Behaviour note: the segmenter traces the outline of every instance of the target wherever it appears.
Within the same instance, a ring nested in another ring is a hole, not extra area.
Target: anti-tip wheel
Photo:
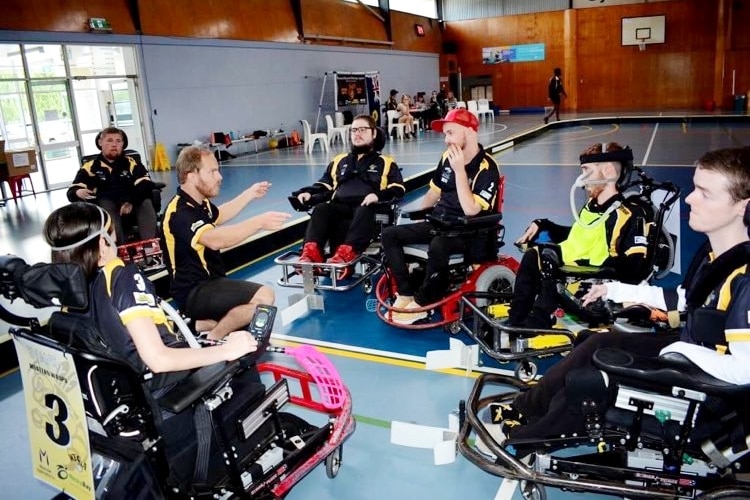
[[[516,365],[515,372],[515,377],[519,380],[523,382],[528,382],[532,380],[537,376],[538,372],[538,367],[535,362],[527,360],[523,360]]]
[[[342,460],[342,448],[343,447],[339,446],[325,458],[326,473],[329,478],[335,478],[337,475],[341,466]]]

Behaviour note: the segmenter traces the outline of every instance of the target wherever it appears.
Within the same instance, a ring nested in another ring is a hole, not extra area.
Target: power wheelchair
[[[161,238],[142,239],[139,232],[137,218],[134,212],[122,217],[123,227],[127,235],[127,240],[118,244],[118,255],[123,261],[135,263],[141,271],[148,275],[152,275],[164,269],[165,265],[163,255]],[[157,217],[157,229],[161,224],[161,215],[162,203],[161,194],[167,184],[154,181],[150,195],[150,199]],[[138,151],[131,149],[125,149],[122,155],[131,157],[141,163],[141,156]],[[82,157],[82,164],[97,158],[97,154]],[[100,150],[101,131],[96,137],[95,141]],[[69,196],[69,202],[81,201],[73,196]],[[124,146],[127,147],[127,138]],[[91,201],[96,203],[96,199]]]
[[[750,431],[750,414],[745,403],[750,392],[750,385],[738,386],[710,377],[681,354],[669,353],[657,358],[634,358],[629,352],[604,347],[594,354],[594,365],[607,375],[609,382],[603,393],[592,392],[579,400],[583,432],[544,436],[534,439],[508,439],[501,443],[496,441],[481,421],[480,414],[493,401],[511,402],[519,392],[530,388],[526,383],[504,375],[484,374],[476,381],[467,402],[461,402],[461,426],[458,438],[458,448],[461,454],[484,471],[504,479],[496,498],[506,499],[519,486],[524,499],[546,499],[545,486],[576,492],[590,492],[630,498],[750,498]],[[485,454],[475,449],[473,435],[486,445]]]
[[[558,324],[548,329],[518,327],[507,325],[504,320],[508,312],[507,304],[513,295],[507,293],[490,296],[483,302],[477,302],[475,294],[469,293],[461,298],[459,328],[475,340],[484,354],[501,363],[516,361],[515,376],[521,380],[533,380],[538,373],[537,359],[571,351],[578,332],[584,329],[611,325],[616,321],[624,323],[635,314],[642,313],[637,309],[614,309],[602,301],[583,308],[581,298],[592,284],[613,279],[618,275],[614,269],[606,267],[560,265],[552,260],[558,259],[557,252],[543,248],[540,252],[544,278],[553,282],[556,288],[560,306],[555,313]],[[666,229],[665,220],[680,194],[679,188],[670,182],[656,182],[638,167],[633,167],[629,178],[622,190],[625,202],[640,208],[649,225],[646,266],[649,280],[662,278],[668,274],[674,263],[675,237]]]
[[[374,203],[376,229],[371,242],[367,249],[353,260],[346,263],[298,263],[302,250],[295,250],[284,253],[275,259],[275,263],[282,267],[282,275],[277,282],[280,286],[305,289],[306,294],[312,294],[314,290],[348,291],[362,284],[365,294],[371,294],[374,286],[373,278],[382,270],[382,246],[380,242],[380,235],[384,227],[394,224],[398,207],[398,200]],[[301,203],[296,196],[289,196],[288,200],[294,211],[311,214],[316,205],[327,202],[326,196],[315,194],[305,203]],[[374,151],[381,151],[388,139],[384,129],[377,126],[377,132],[373,146]],[[354,268],[354,273],[344,280],[338,279],[339,272],[348,267]],[[328,249],[332,252],[336,249]]]
[[[55,306],[63,310],[53,312],[44,326],[38,318],[17,316],[0,303],[0,318],[15,326],[10,330],[19,354],[30,422],[47,432],[46,445],[59,448],[69,445],[65,461],[57,464],[57,483],[35,463],[35,476],[67,491],[77,486],[71,482],[74,471],[81,472],[91,498],[283,498],[297,482],[319,464],[325,462],[327,475],[334,478],[340,468],[342,445],[356,428],[351,412],[351,397],[331,363],[311,346],[281,349],[267,345],[276,309],[270,306],[256,312],[249,329],[259,340],[259,351],[234,362],[213,365],[189,372],[164,374],[142,373],[110,349],[109,332],[97,330],[89,312],[88,287],[81,268],[73,264],[38,264],[30,267],[18,257],[0,256],[0,295],[11,301],[19,299],[36,308]],[[255,361],[264,350],[290,353],[306,371],[289,366]],[[322,424],[312,424],[284,408],[287,403],[319,414]],[[62,385],[80,388],[78,400],[50,389]],[[51,366],[40,350],[65,360]],[[63,470],[68,482],[58,483]],[[74,420],[76,406],[83,412]]]
[[[286,252],[276,258],[274,262],[282,267],[282,275],[277,282],[280,286],[313,290],[348,291],[360,285],[366,294],[370,294],[373,290],[374,286],[373,278],[382,271],[382,246],[379,238],[383,228],[393,224],[396,216],[397,208],[397,202],[377,202],[375,206],[375,214],[376,230],[371,242],[367,249],[353,260],[346,263],[298,263],[302,250],[294,250]],[[289,203],[296,211],[310,214],[315,206],[327,202],[315,194],[307,203],[303,204],[294,196],[288,196]],[[354,271],[352,275],[342,280],[337,278],[338,272],[347,267],[353,267]]]
[[[448,292],[445,297],[435,302],[416,309],[407,310],[392,307],[395,297],[395,282],[387,270],[380,278],[376,286],[377,314],[382,321],[394,327],[415,330],[445,327],[452,335],[462,330],[459,322],[464,299],[481,307],[488,306],[487,297],[510,296],[519,264],[513,257],[498,252],[503,245],[504,227],[501,223],[505,180],[502,175],[499,180],[496,213],[484,216],[447,219],[434,217],[428,209],[401,214],[401,218],[415,220],[427,219],[435,226],[434,234],[463,239],[476,244],[463,253],[458,253],[450,256],[447,282]],[[412,278],[419,283],[424,276],[429,244],[404,246],[404,255],[413,262]],[[428,312],[427,318],[408,325],[393,322],[393,313]]]

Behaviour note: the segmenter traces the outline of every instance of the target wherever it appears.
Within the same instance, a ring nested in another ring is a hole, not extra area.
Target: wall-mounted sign
[[[545,44],[542,43],[538,44],[530,44],[482,48],[482,59],[484,64],[493,64],[511,62],[541,61],[545,59]]]

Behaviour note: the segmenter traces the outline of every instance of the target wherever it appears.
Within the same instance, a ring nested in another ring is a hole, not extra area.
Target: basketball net
[[[644,39],[637,39],[639,40],[638,47],[641,52],[646,50],[646,44]]]

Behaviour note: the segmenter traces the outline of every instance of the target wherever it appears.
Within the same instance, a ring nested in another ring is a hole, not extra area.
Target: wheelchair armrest
[[[327,195],[321,194],[315,194],[310,197],[307,202],[303,203],[295,196],[288,196],[287,198],[294,210],[300,212],[306,212],[310,211],[313,207],[319,204],[324,203],[328,201]]]
[[[158,403],[160,407],[174,413],[179,413],[195,402],[201,397],[215,387],[222,385],[231,379],[241,368],[240,364],[236,362],[229,363],[219,363],[201,368],[195,371],[188,377],[179,382],[173,389],[158,399]]]
[[[610,267],[578,265],[564,265],[559,267],[559,271],[563,274],[569,276],[578,277],[586,279],[616,279],[617,274],[615,269]]]
[[[652,384],[662,384],[666,386],[676,386],[716,395],[736,395],[750,391],[750,385],[738,385],[718,379],[706,373],[680,353],[666,353],[656,358],[635,357],[631,353],[619,349],[603,348],[594,352],[593,361],[596,367],[606,372],[625,378],[646,381]]]
[[[401,212],[399,216],[405,219],[416,220],[423,220],[427,218],[428,214],[432,213],[434,207],[428,207],[428,208],[407,212]]]
[[[472,230],[495,227],[502,218],[502,214],[497,213],[487,215],[472,217],[463,216],[447,218],[428,215],[427,219],[435,225],[439,230],[452,231],[464,229]]]

